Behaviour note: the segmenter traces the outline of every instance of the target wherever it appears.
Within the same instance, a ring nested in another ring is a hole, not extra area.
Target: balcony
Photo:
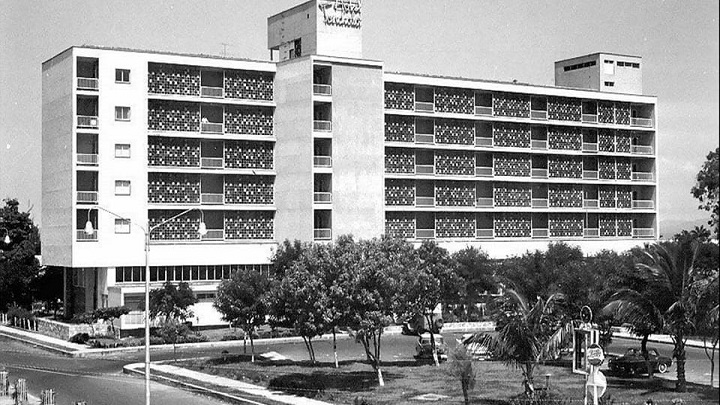
[[[547,111],[541,110],[531,110],[531,119],[540,120],[547,120]]]
[[[582,122],[585,123],[597,123],[597,121],[598,119],[596,114],[582,114],[581,119]]]
[[[652,128],[653,126],[653,120],[649,118],[630,118],[630,124],[631,126],[648,128]]]
[[[328,228],[317,228],[315,229],[314,230],[314,240],[331,240],[332,238],[332,230]]]
[[[434,103],[432,102],[420,102],[416,101],[415,104],[415,111],[418,112],[434,112]]]
[[[654,149],[652,146],[640,145],[631,145],[631,153],[636,154],[647,155],[651,155],[654,153]]]
[[[93,204],[97,204],[98,202],[98,192],[96,191],[77,191],[77,203]]]
[[[595,170],[583,170],[582,174],[582,178],[588,180],[597,180],[599,176],[599,171]]]
[[[430,175],[434,174],[434,165],[416,165],[415,168],[415,174],[428,174]]]
[[[590,209],[590,208],[595,209],[599,208],[599,200],[597,199],[584,199],[583,202],[583,208]]]
[[[223,241],[224,239],[224,230],[222,229],[207,229],[206,234],[202,235],[200,237],[202,241]]]
[[[331,168],[332,166],[332,157],[330,156],[314,156],[314,167],[319,168]]]
[[[201,193],[200,200],[201,204],[208,205],[213,205],[224,204],[224,194],[220,193]]]
[[[549,206],[549,200],[546,198],[532,198],[531,203],[531,207],[534,208],[548,208]]]
[[[434,197],[420,196],[416,196],[415,202],[415,206],[418,207],[434,207],[435,205],[435,201]]]
[[[332,130],[332,123],[331,121],[321,120],[314,120],[313,123],[313,127],[314,131],[327,132],[331,132]]]
[[[79,165],[96,166],[98,165],[98,154],[77,153],[77,164]]]
[[[649,182],[654,180],[654,176],[652,172],[632,172],[632,173],[631,177],[633,181],[645,181]]]
[[[654,228],[633,228],[632,231],[632,237],[635,238],[654,238],[655,234],[655,232]]]
[[[98,231],[96,228],[92,235],[88,235],[85,231],[84,229],[79,229],[77,230],[76,231],[76,240],[82,242],[94,242],[98,241]]]
[[[80,90],[98,90],[99,84],[99,82],[97,78],[82,77],[78,77],[77,80],[77,88]]]
[[[224,98],[224,89],[221,87],[205,86],[201,86],[200,91],[200,93],[201,97],[216,98]]]
[[[475,106],[475,115],[482,116],[492,116],[493,114],[493,108],[490,106]]]
[[[201,157],[200,162],[200,167],[208,169],[222,169],[224,166],[224,159],[221,157]]]
[[[77,118],[77,124],[78,128],[88,128],[97,129],[98,127],[98,117],[94,116],[78,115]]]
[[[492,229],[476,229],[476,238],[481,239],[493,239],[494,237],[494,230]]]
[[[548,141],[546,140],[531,140],[531,149],[543,150],[547,150],[548,146]]]
[[[548,178],[548,169],[544,168],[532,168],[531,171],[531,177],[534,178]]]
[[[652,200],[632,200],[632,208],[635,209],[653,209],[654,207],[654,201]]]
[[[332,203],[332,193],[330,192],[314,192],[314,203],[323,204],[328,204]]]
[[[434,134],[424,134],[416,133],[415,136],[415,143],[432,144],[434,144]]]
[[[493,208],[494,206],[494,199],[491,197],[481,197],[476,199],[476,207],[479,208]]]
[[[585,228],[583,231],[583,237],[586,238],[599,238],[600,236],[600,232],[599,228]]]
[[[582,145],[582,151],[585,152],[598,152],[598,144],[596,143],[589,143],[583,142]]]
[[[492,177],[493,175],[493,168],[491,167],[475,167],[475,175],[478,177]]]
[[[435,238],[435,230],[433,229],[416,229],[416,238],[419,239],[431,239]]]
[[[332,94],[332,86],[328,84],[313,84],[313,93],[314,95],[327,96],[331,96]]]
[[[475,146],[482,147],[493,147],[493,138],[491,137],[476,137],[475,140]]]
[[[209,122],[201,122],[201,132],[206,133],[223,133],[223,123]]]
[[[549,230],[545,228],[535,228],[533,229],[532,230],[532,238],[548,238],[549,236]]]

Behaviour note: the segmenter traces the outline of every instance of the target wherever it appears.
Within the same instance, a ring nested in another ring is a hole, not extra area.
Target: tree
[[[500,360],[511,366],[521,370],[524,380],[525,393],[528,398],[534,398],[535,394],[533,375],[535,366],[542,360],[555,358],[571,334],[572,325],[557,314],[557,308],[563,299],[562,294],[555,294],[546,299],[538,298],[533,306],[529,305],[527,299],[514,290],[509,289],[506,294],[502,312],[497,316],[496,323],[497,336],[483,333],[476,334],[470,338],[468,342],[485,345]]]
[[[93,311],[91,316],[93,321],[102,320],[110,325],[111,331],[115,337],[116,331],[114,324],[114,320],[119,318],[124,315],[128,314],[131,310],[127,307],[123,306],[119,306],[115,307],[111,307],[99,308]]]
[[[165,322],[178,321],[184,321],[192,315],[192,311],[188,308],[198,302],[187,282],[180,282],[177,286],[168,280],[161,288],[150,290],[150,316],[154,318],[157,317],[162,317]]]
[[[460,381],[463,393],[465,405],[469,405],[469,392],[474,389],[477,377],[475,370],[473,369],[472,356],[468,353],[466,348],[462,345],[458,345],[450,351],[448,373],[452,377],[456,378]]]
[[[251,351],[251,363],[255,360],[253,333],[257,327],[263,324],[268,311],[266,297],[270,289],[270,283],[267,277],[250,269],[245,269],[234,272],[231,278],[222,281],[218,288],[217,297],[213,305],[222,315],[224,320],[233,325],[239,325],[250,339]]]
[[[350,314],[349,310],[350,306],[349,286],[351,278],[347,277],[349,269],[360,260],[358,245],[353,239],[351,235],[341,235],[330,248],[330,259],[327,266],[322,270],[322,282],[326,292],[324,296],[327,300],[323,306],[325,310],[325,320],[333,335],[333,348],[335,367],[339,368],[337,349],[336,331],[338,327],[349,325]]]
[[[473,247],[468,247],[464,249],[456,252],[452,256],[455,263],[456,273],[461,280],[464,287],[459,290],[459,301],[463,304],[465,311],[465,320],[470,321],[473,315],[472,311],[480,300],[480,295],[487,291],[492,291],[496,290],[498,285],[494,276],[494,270],[495,266],[486,253],[480,249]]]
[[[5,310],[12,305],[18,305],[29,309],[33,299],[32,294],[31,283],[38,275],[40,271],[40,266],[35,256],[40,254],[40,242],[38,229],[33,222],[30,216],[30,212],[20,212],[17,199],[4,199],[4,205],[0,210],[0,310]],[[9,237],[10,243],[5,243],[5,236]]]
[[[307,243],[304,244],[298,240],[291,241],[286,238],[281,245],[280,243],[272,258],[271,262],[273,269],[273,274],[276,279],[282,279],[285,273],[302,254],[305,250],[310,249],[311,245]]]
[[[55,320],[57,317],[57,312],[62,306],[63,290],[61,286],[63,285],[63,271],[61,267],[49,266],[44,266],[40,270],[35,278],[31,282],[31,287],[33,294],[33,298],[44,303],[46,311],[51,311]]]
[[[696,177],[696,183],[691,190],[692,195],[700,201],[699,209],[705,210],[711,212],[711,219],[707,222],[714,230],[716,240],[720,234],[720,206],[719,202],[720,194],[720,184],[719,161],[720,147],[715,150],[710,152],[707,156],[702,168]]]
[[[718,301],[720,294],[720,290],[718,284],[718,272],[716,270],[714,275],[707,278],[699,282],[695,286],[697,290],[695,307],[697,333],[702,337],[704,351],[710,362],[710,385],[712,386],[714,380],[715,364],[715,354],[720,340],[719,309]]]

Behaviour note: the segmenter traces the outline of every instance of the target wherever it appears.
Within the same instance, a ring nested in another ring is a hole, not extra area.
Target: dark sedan
[[[642,353],[639,349],[634,349],[630,348],[623,356],[611,358],[609,361],[609,367],[613,372],[637,375],[647,373],[648,368]],[[672,359],[668,357],[660,355],[655,348],[649,348],[648,353],[649,361],[651,366],[655,372],[666,373],[672,364]]]

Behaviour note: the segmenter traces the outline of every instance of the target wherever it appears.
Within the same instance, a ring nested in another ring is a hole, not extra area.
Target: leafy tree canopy
[[[705,210],[711,212],[711,218],[708,223],[714,231],[716,239],[720,233],[720,207],[719,203],[720,193],[720,184],[719,159],[720,147],[715,150],[710,152],[707,156],[702,168],[696,177],[696,183],[691,190],[692,195],[700,201],[699,209]]]
[[[193,314],[188,308],[198,302],[187,282],[180,282],[177,286],[168,280],[161,288],[150,290],[150,313],[151,317],[155,317],[159,316],[164,317],[166,322],[181,320],[185,320]]]
[[[29,308],[32,302],[31,287],[31,282],[39,274],[40,266],[34,255],[40,254],[40,242],[38,229],[33,222],[29,212],[20,212],[17,199],[4,199],[4,205],[0,210],[0,310],[6,310],[12,303]],[[5,236],[10,238],[10,244],[5,243]]]

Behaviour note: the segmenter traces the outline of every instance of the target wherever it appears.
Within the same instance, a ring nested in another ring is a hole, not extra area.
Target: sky
[[[719,121],[719,2],[714,0],[592,0],[362,0],[363,57],[384,62],[385,70],[404,72],[554,85],[554,61],[595,52],[609,52],[643,56],[643,94],[658,96],[658,196],[661,233],[675,233],[679,224],[702,224],[708,217],[689,192],[708,152],[718,147]],[[0,0],[0,198],[18,198],[24,211],[30,209],[36,223],[41,224],[41,63],[73,45],[91,45],[269,60],[266,31],[266,18],[302,2],[298,0]]]

